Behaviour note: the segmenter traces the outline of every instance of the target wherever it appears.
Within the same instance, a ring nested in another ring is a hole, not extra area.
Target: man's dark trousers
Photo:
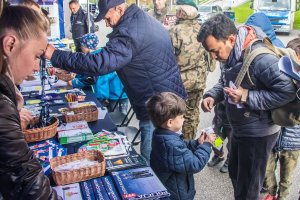
[[[258,200],[259,198],[260,191],[262,187],[265,175],[266,167],[269,155],[276,142],[279,135],[279,131],[278,133],[263,137],[235,137],[233,132],[231,143],[231,150],[229,160],[229,175],[231,179],[234,189],[235,200]]]

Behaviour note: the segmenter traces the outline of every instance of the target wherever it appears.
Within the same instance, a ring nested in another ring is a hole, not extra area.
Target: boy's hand
[[[204,142],[208,142],[212,144],[213,144],[213,143],[216,139],[216,134],[206,134],[205,132],[206,136],[204,139]]]
[[[199,144],[203,144],[205,136],[206,133],[202,132],[199,138],[197,139],[198,143]]]
[[[208,97],[204,99],[203,100],[201,103],[201,107],[204,112],[211,112],[212,109],[214,105],[214,101],[215,102],[213,98],[212,97]]]

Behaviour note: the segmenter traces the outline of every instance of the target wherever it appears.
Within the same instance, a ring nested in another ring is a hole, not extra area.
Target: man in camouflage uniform
[[[163,24],[165,20],[166,16],[168,12],[167,0],[153,0],[154,9],[149,10],[148,13],[151,16],[155,18]]]
[[[196,4],[191,0],[181,0],[177,2],[177,9],[176,13],[177,19],[177,24],[170,29],[169,32],[174,49],[181,75],[185,88],[188,93],[187,110],[182,132],[183,132],[184,139],[193,139],[196,134],[199,121],[199,103],[203,95],[206,84],[207,75],[209,71],[213,71],[215,68],[215,62],[213,62],[208,53],[201,44],[197,42],[197,35],[200,29],[200,26],[197,21],[198,14]]]

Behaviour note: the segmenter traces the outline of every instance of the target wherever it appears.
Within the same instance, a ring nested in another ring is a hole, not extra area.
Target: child
[[[289,188],[292,183],[292,176],[295,169],[297,165],[297,161],[300,153],[300,125],[297,125],[293,127],[282,127],[280,136],[277,142],[270,155],[267,166],[264,187],[267,191],[269,193],[265,195],[264,200],[281,200],[286,199],[289,193]],[[287,44],[287,48],[292,48],[296,53],[300,63],[300,37],[292,40]],[[279,186],[277,183],[275,172],[278,160],[280,165],[280,177]],[[276,193],[278,195],[276,198]]]
[[[71,85],[75,88],[82,88],[91,85],[96,97],[101,101],[103,105],[107,107],[109,112],[113,111],[114,106],[118,101],[118,110],[126,115],[128,106],[128,98],[125,92],[123,92],[123,86],[119,78],[115,72],[113,72],[102,76],[96,77],[77,75],[76,78],[69,82],[69,85]],[[90,33],[82,36],[80,40],[81,49],[83,53],[90,53],[94,54],[98,53],[102,50],[101,48],[96,50],[99,40],[96,34]]]
[[[190,200],[194,199],[195,193],[194,179],[193,174],[201,171],[206,164],[210,156],[212,143],[216,137],[214,134],[208,134],[204,133],[196,140],[184,141],[181,136],[182,135],[181,131],[184,120],[183,116],[186,110],[186,106],[185,101],[173,93],[167,92],[163,92],[153,96],[146,102],[146,106],[150,119],[156,128],[153,134],[152,145],[152,150],[150,158],[150,165],[166,188],[171,194],[171,200]]]
[[[224,141],[227,137],[228,141],[226,147],[228,151],[226,159],[222,167],[220,168],[220,172],[225,173],[229,172],[228,171],[228,164],[230,152],[230,142],[231,140],[232,130],[226,115],[225,105],[222,101],[215,106],[215,115],[213,121],[215,131]],[[220,150],[217,149],[213,147],[214,155],[212,159],[207,165],[210,167],[216,166],[218,163],[222,162],[225,158],[224,154],[223,145]]]

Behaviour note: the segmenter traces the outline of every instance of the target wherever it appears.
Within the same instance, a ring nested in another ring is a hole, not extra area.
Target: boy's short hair
[[[167,121],[167,120],[176,118],[177,116],[182,115],[186,112],[186,104],[184,100],[175,94],[170,92],[163,92],[161,93],[150,97],[146,103],[146,108],[149,116],[151,120],[155,127],[161,127],[161,125]]]
[[[285,47],[293,49],[299,57],[300,53],[300,37],[298,38],[296,38],[288,42],[287,46]]]

